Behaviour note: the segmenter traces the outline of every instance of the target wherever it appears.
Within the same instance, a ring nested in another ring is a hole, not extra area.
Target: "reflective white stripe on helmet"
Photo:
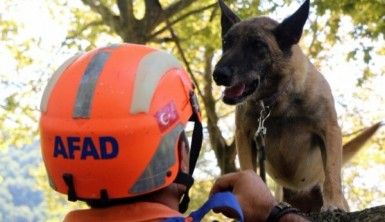
[[[79,88],[77,94],[73,112],[73,118],[90,118],[91,107],[97,82],[101,74],[106,63],[110,56],[110,52],[106,51],[102,49],[97,52],[92,59],[88,65],[81,79]]]
[[[177,59],[173,56],[166,52],[160,51],[154,51],[145,56],[140,62],[137,71],[137,73],[133,89],[133,98],[130,110],[131,114],[134,114],[142,112],[148,112],[152,99],[153,95],[158,83],[163,76],[171,69],[176,68],[182,68],[182,66]]]
[[[53,89],[60,77],[64,72],[76,59],[80,57],[83,53],[78,53],[76,54],[65,61],[54,73],[48,82],[46,87],[43,93],[41,102],[40,106],[40,110],[41,112],[45,112],[47,111],[48,101]]]

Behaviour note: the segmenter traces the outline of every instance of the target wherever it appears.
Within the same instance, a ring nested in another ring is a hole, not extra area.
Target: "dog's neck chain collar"
[[[260,104],[261,108],[259,117],[258,122],[258,127],[256,132],[255,133],[255,137],[261,135],[266,135],[267,130],[264,123],[268,118],[270,115],[271,111],[270,106],[266,106],[263,100],[260,100]]]
[[[267,128],[265,126],[265,122],[268,118],[270,115],[271,110],[269,106],[265,106],[263,100],[260,100],[260,104],[261,108],[260,115],[258,121],[258,128],[254,135],[254,140],[257,152],[258,161],[259,167],[259,174],[263,181],[266,183],[265,161],[266,158],[265,153],[265,137],[267,132]]]

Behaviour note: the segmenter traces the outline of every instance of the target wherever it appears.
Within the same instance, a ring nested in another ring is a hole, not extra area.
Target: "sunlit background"
[[[121,42],[120,37],[101,28],[99,33],[91,29],[80,30],[76,24],[96,16],[79,0],[66,1],[34,0],[1,0],[0,5],[0,127],[0,221],[60,221],[68,210],[84,206],[80,204],[68,204],[64,198],[49,189],[41,159],[38,135],[39,106],[43,88],[53,71],[66,59],[80,50]],[[313,6],[310,20],[305,27],[305,35],[301,42],[305,52],[312,55],[311,59],[325,76],[330,83],[335,99],[339,119],[344,135],[349,135],[376,122],[385,120],[385,51],[384,30],[380,30],[378,36],[361,36],[352,34],[356,28],[355,23],[351,17],[342,13],[337,14],[340,21],[334,37],[328,31],[331,19],[335,19],[335,13],[328,11],[323,15],[317,15]],[[343,168],[344,190],[353,211],[385,204],[385,132],[383,128],[356,158]],[[197,175],[199,182],[192,192],[199,200],[191,204],[196,207],[206,197],[198,191],[208,191],[213,179],[220,174],[215,155],[210,147],[206,129],[204,153],[199,161]],[[190,36],[183,32],[180,27],[175,27],[182,36],[182,40],[195,42],[186,44],[199,44],[200,39],[208,40],[215,37],[215,59],[220,55],[218,26],[214,32],[217,36],[210,36],[211,33],[201,33]],[[292,13],[300,4],[296,1],[274,1],[278,4],[269,15],[279,21]],[[225,137],[230,144],[234,129],[232,108],[227,107],[219,123]],[[232,8],[240,10],[246,17],[252,13],[253,9],[241,11],[252,4],[256,5],[258,1],[233,1]],[[154,42],[150,44],[175,52],[175,47],[170,43]],[[260,6],[261,11],[270,9],[273,5],[262,0]],[[143,12],[141,1],[135,1],[137,14]],[[202,54],[189,55],[190,60],[202,60]],[[220,88],[213,86],[217,100],[220,96]],[[215,1],[199,1],[200,5],[209,5]],[[193,70],[199,76],[199,67],[203,65],[199,63]],[[160,1],[165,5],[175,1]],[[215,16],[215,20],[218,25],[219,16]],[[111,10],[117,12],[116,6]],[[307,48],[313,49],[310,53]]]

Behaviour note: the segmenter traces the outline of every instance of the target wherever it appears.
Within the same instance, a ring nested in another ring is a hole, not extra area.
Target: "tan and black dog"
[[[301,37],[303,28],[309,13],[309,0],[305,1],[301,7],[292,15],[279,23],[267,17],[256,17],[241,21],[238,16],[227,7],[222,0],[218,0],[222,13],[221,20],[222,30],[223,54],[216,66],[213,75],[215,82],[226,87],[223,93],[223,101],[227,104],[236,105],[236,143],[241,169],[251,169],[256,170],[256,152],[254,146],[254,136],[257,130],[262,107],[261,100],[268,107],[270,114],[264,123],[267,130],[265,137],[266,167],[268,174],[280,185],[284,188],[284,199],[305,211],[329,210],[340,209],[345,211],[349,209],[341,188],[341,168],[344,162],[349,158],[371,137],[381,124],[377,124],[362,133],[356,138],[343,147],[341,131],[337,121],[337,116],[330,87],[326,80],[315,68],[297,45]],[[310,201],[317,202],[314,207]]]

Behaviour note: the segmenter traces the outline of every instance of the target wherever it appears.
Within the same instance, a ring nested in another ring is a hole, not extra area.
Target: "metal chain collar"
[[[270,115],[271,111],[269,106],[265,106],[263,101],[261,99],[260,104],[261,108],[262,107],[258,121],[258,127],[256,132],[255,133],[254,138],[258,138],[257,137],[262,135],[265,136],[267,131],[267,129],[265,126],[265,122],[268,118]]]

